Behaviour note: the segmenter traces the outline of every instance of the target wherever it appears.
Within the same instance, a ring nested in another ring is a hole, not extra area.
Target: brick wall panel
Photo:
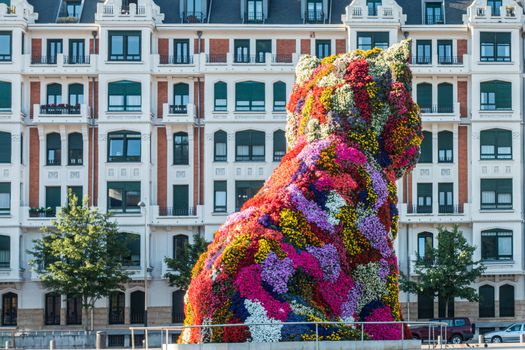
[[[199,41],[198,39],[194,39],[194,54],[198,54],[199,46]],[[201,52],[205,52],[205,43],[204,39],[200,39],[201,47],[200,46]]]
[[[307,54],[311,54],[311,40],[309,39],[301,39],[301,55]]]
[[[35,208],[40,207],[39,200],[39,179],[40,163],[39,159],[40,151],[40,146],[38,130],[35,128],[30,128],[29,153],[29,206]]]
[[[92,205],[98,205],[98,128],[90,129],[89,134],[88,132],[89,138],[88,142],[89,148],[89,152],[88,150],[89,158],[88,189],[88,194],[90,198]],[[94,137],[94,148],[92,141]],[[93,164],[94,166],[93,174],[91,169],[93,169]],[[92,181],[93,177],[94,172],[94,181]]]
[[[277,39],[276,42],[276,51],[277,61],[280,62],[291,62],[293,54],[296,52],[296,40],[294,39]]]
[[[229,39],[210,39],[209,46],[210,46],[209,51],[211,56],[216,60],[222,60],[226,61],[226,57],[228,52],[229,52]]]
[[[194,188],[193,199],[195,204],[203,203],[203,197],[204,193],[203,189],[204,183],[203,179],[204,175],[203,173],[204,167],[203,150],[204,152],[204,144],[203,140],[205,139],[201,128],[200,140],[198,136],[198,128],[194,127],[194,139],[195,141],[193,146],[194,148],[194,174],[193,178]],[[200,141],[200,154],[201,154],[200,161],[201,168],[200,175],[200,180],[198,177],[198,171],[197,167],[198,161],[198,142]],[[197,185],[200,182],[200,200],[198,200]]]
[[[160,57],[160,62],[163,63],[167,63],[167,61],[169,54],[169,39],[165,38],[159,38],[158,41],[158,53]]]
[[[168,103],[168,86],[166,81],[159,81],[158,83],[157,104],[157,115],[158,119],[163,117],[163,105],[164,103]]]
[[[462,62],[464,53],[465,54],[467,54],[468,49],[467,44],[467,40],[465,39],[459,39],[457,42],[457,54],[459,62]]]
[[[337,39],[336,42],[336,54],[342,54],[346,53],[346,40],[344,39]]]
[[[157,150],[158,153],[157,158],[158,162],[157,171],[157,202],[159,207],[167,207],[167,143],[166,128],[157,128],[157,141],[158,139]]]
[[[98,107],[99,99],[98,101],[99,96],[98,89],[98,83],[96,80],[94,83],[94,102],[93,99],[93,83],[91,80],[89,83],[89,87],[88,96],[89,100],[88,103],[90,107],[94,112],[94,117],[98,119]]]
[[[458,99],[460,106],[460,115],[463,119],[464,118],[468,117],[468,86],[466,81],[459,81],[458,84]]]
[[[31,41],[31,53],[33,60],[38,60],[42,55],[42,39],[40,38],[33,38]]]
[[[200,105],[198,102],[198,85],[199,87],[197,80],[194,84],[194,103],[197,108],[198,106],[198,114],[203,120],[204,116],[204,81],[202,78],[200,84]]]
[[[468,126],[459,126],[458,133],[458,196],[458,202],[461,209],[465,203],[469,203],[468,192],[468,166],[469,162],[468,157]]]
[[[29,112],[31,120],[34,116],[33,115],[33,105],[36,104],[40,104],[40,93],[41,83],[39,82],[31,82],[30,85],[30,101]]]
[[[89,39],[89,53],[92,54],[98,54],[99,52],[99,39],[97,38],[94,42],[94,39]]]

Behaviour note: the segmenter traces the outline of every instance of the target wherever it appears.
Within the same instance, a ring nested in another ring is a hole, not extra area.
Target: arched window
[[[135,132],[122,130],[123,131],[119,131],[108,133],[108,162],[140,162],[141,158],[141,136],[139,132]]]
[[[484,285],[479,288],[479,317],[495,317],[495,300],[494,287],[489,285]]]
[[[189,148],[188,133],[184,132],[179,132],[174,134],[174,165],[185,165],[189,164]]]
[[[433,159],[432,154],[433,156],[432,136],[432,132],[427,131],[423,131],[423,141],[422,141],[420,150],[421,154],[419,159],[419,163],[432,163]]]
[[[9,268],[10,266],[10,237],[6,235],[0,235],[0,268]]]
[[[486,261],[497,260],[513,260],[513,233],[511,230],[497,229],[493,229],[491,230],[486,230],[481,232],[481,254],[482,260],[488,260]]]
[[[0,81],[0,112],[2,112],[11,111],[12,105],[12,86],[11,82]]]
[[[185,251],[188,245],[188,237],[189,236],[180,234],[178,235],[173,236],[173,259],[176,260],[180,260],[184,258]]]
[[[126,247],[126,251],[122,259],[122,265],[125,267],[136,267],[140,266],[141,262],[141,240],[139,234],[129,233],[121,233],[121,238],[124,242]]]
[[[509,82],[496,80],[492,81],[482,82],[480,85],[480,91],[481,95],[480,100],[480,106],[481,110],[508,110],[512,109],[512,84]]]
[[[124,324],[125,320],[125,294],[120,291],[113,291],[109,296],[109,305],[108,324]]]
[[[227,161],[227,135],[225,131],[219,130],[214,133],[214,161],[218,162],[222,162]]]
[[[453,85],[449,83],[439,83],[438,86],[438,113],[453,113]]]
[[[183,114],[187,113],[187,106],[189,102],[189,85],[185,83],[181,83],[173,85],[173,104],[170,113],[177,114]]]
[[[57,83],[47,84],[47,91],[46,89],[47,95],[47,104],[50,105],[57,105],[62,103],[62,85]]]
[[[217,111],[227,111],[227,85],[225,82],[219,81],[214,84],[214,110]]]
[[[11,163],[11,141],[12,143],[11,133],[7,132],[0,132],[0,163]]]
[[[508,160],[512,159],[512,133],[510,130],[496,129],[488,129],[480,132],[480,160],[491,160],[495,159],[502,160]]]
[[[499,317],[515,317],[515,295],[514,286],[506,284],[499,288],[499,306],[500,312]]]
[[[432,293],[430,292],[425,292],[421,293],[418,293],[418,319],[430,319],[434,318],[434,297]]]
[[[184,320],[184,299],[185,291],[181,290],[177,290],[172,293],[172,323],[182,323]]]
[[[280,81],[279,82],[275,82],[273,85],[273,100],[274,98],[273,106],[273,110],[276,111],[285,111],[286,109],[286,85],[284,82]]]
[[[66,323],[69,325],[82,325],[82,301],[80,296],[67,295],[66,304]]]
[[[46,165],[61,165],[61,139],[59,133],[50,133],[46,135],[47,158]]]
[[[141,111],[141,82],[123,81],[112,82],[108,84],[108,111]]]
[[[72,106],[79,106],[84,103],[84,98],[83,85],[78,83],[73,83],[75,84],[70,84],[68,87],[68,97],[69,105]]]
[[[261,131],[249,130],[242,131],[236,132],[236,161],[265,161],[265,133]]]
[[[60,325],[60,319],[61,299],[61,295],[53,292],[45,294],[45,325]]]
[[[82,134],[78,133],[72,133],[68,135],[68,165],[83,165],[83,143]]]
[[[438,133],[438,162],[443,163],[453,163],[453,133],[449,131],[442,131]]]
[[[140,324],[144,323],[144,316],[145,294],[143,291],[135,291],[130,294],[130,324]]]
[[[419,259],[428,259],[430,253],[433,248],[433,234],[429,232],[423,232],[418,234],[418,255]]]
[[[421,83],[417,84],[417,102],[420,108],[422,113],[432,113],[432,85],[429,83]]]
[[[265,111],[265,84],[260,82],[249,81],[243,82],[236,83],[236,111]]]
[[[17,319],[18,299],[17,294],[10,292],[2,295],[2,326],[17,326]]]
[[[273,161],[277,161],[275,162],[281,161],[282,157],[285,155],[286,151],[286,141],[285,132],[282,130],[278,130],[273,133]]]

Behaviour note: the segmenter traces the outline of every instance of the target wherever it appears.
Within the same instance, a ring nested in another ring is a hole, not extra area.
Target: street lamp
[[[147,327],[148,325],[148,275],[147,277],[149,262],[149,240],[147,227],[146,202],[141,201],[137,204],[141,209],[144,215],[144,227],[145,233],[144,256],[144,265],[143,269],[144,277],[144,326]]]

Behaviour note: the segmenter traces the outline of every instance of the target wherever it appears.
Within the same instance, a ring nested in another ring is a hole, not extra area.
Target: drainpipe
[[[95,187],[94,188],[95,180],[95,161],[97,161],[95,158],[95,97],[95,77],[92,77],[92,83],[91,106],[92,104],[91,113],[90,123],[91,135],[91,150],[92,162],[90,171],[91,173],[91,185],[92,193],[90,197],[90,205],[94,207]],[[97,51],[97,44],[96,40],[97,36],[97,31],[92,31],[93,39],[93,53],[95,54]]]
[[[407,221],[406,226],[406,251],[407,259],[406,257],[407,265],[407,278],[409,281],[411,276],[410,273],[410,259],[409,242],[410,238],[409,233],[409,225]],[[409,199],[408,176],[405,176],[406,200],[407,210],[408,212]],[[407,320],[410,321],[410,293],[406,293],[407,295]]]
[[[197,83],[198,87],[197,92],[197,102],[198,104],[196,109],[197,111],[197,162],[198,160],[197,169],[197,204],[200,205],[201,203],[201,142],[201,115],[200,117],[201,110],[200,105],[201,107],[201,81],[200,76],[197,79]],[[198,55],[200,60],[201,52],[202,48],[201,47],[201,43],[202,31],[197,31],[198,41]]]

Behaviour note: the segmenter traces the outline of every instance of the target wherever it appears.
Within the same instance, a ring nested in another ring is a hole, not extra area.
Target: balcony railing
[[[173,217],[178,216],[195,216],[196,214],[196,209],[195,207],[183,208],[163,207],[159,207],[159,216],[164,216],[162,217],[169,216]]]
[[[464,205],[438,205],[438,214],[464,214]],[[407,205],[407,214],[433,214],[433,206],[429,206]]]
[[[421,106],[420,107],[422,113],[435,114],[449,114],[454,113],[454,109],[453,106],[446,106],[434,105],[430,107],[426,106],[425,107]]]
[[[430,25],[437,24],[444,24],[444,19],[443,15],[428,15],[430,16],[426,16],[426,24]]]
[[[29,217],[34,218],[51,218],[56,216],[56,209],[52,208],[30,208],[29,211]]]
[[[182,21],[184,23],[204,23],[206,20],[206,16],[204,13],[195,11],[197,12],[195,12],[187,13],[183,12]]]
[[[208,54],[206,57],[206,62],[209,63],[227,63],[227,54]]]
[[[52,105],[47,104],[45,105],[41,105],[40,108],[40,114],[47,115],[67,115],[80,114],[81,112],[81,106],[79,105],[70,105],[66,104]]]
[[[89,55],[81,56],[72,56],[64,55],[64,64],[72,65],[81,64],[90,64],[90,57]]]
[[[131,310],[130,315],[130,324],[143,324],[144,322],[144,310],[140,310],[136,311],[135,310]]]
[[[293,63],[293,54],[280,54],[276,55],[272,55],[272,62],[275,63]]]
[[[428,65],[432,64],[432,58],[431,56],[427,56],[416,55],[412,56],[411,61],[412,64],[421,65]]]
[[[311,24],[317,24],[324,23],[325,17],[324,12],[319,10],[306,10],[305,13],[305,22]]]
[[[187,105],[170,105],[169,108],[169,113],[172,114],[187,114],[188,112],[188,110]]]
[[[114,310],[110,310],[108,317],[109,324],[124,324],[124,309],[122,308],[120,309]]]
[[[439,205],[438,208],[438,213],[441,214],[462,214],[464,211],[463,205]]]
[[[253,12],[247,12],[244,17],[246,23],[264,23],[264,14],[261,12],[255,12],[251,11]]]
[[[55,65],[58,63],[57,56],[32,56],[31,59],[31,64],[35,64],[35,65],[39,64],[50,65]]]
[[[463,63],[463,57],[461,56],[439,56],[438,59],[438,64],[443,65],[462,65]]]
[[[133,7],[129,5],[125,5],[120,7],[120,14],[127,15],[132,14],[141,15],[145,15],[146,11],[146,10],[145,6],[134,6],[135,10],[133,10]]]
[[[180,55],[170,56],[162,55],[161,54],[159,63],[162,64],[168,65],[189,64],[193,64],[193,55]]]

